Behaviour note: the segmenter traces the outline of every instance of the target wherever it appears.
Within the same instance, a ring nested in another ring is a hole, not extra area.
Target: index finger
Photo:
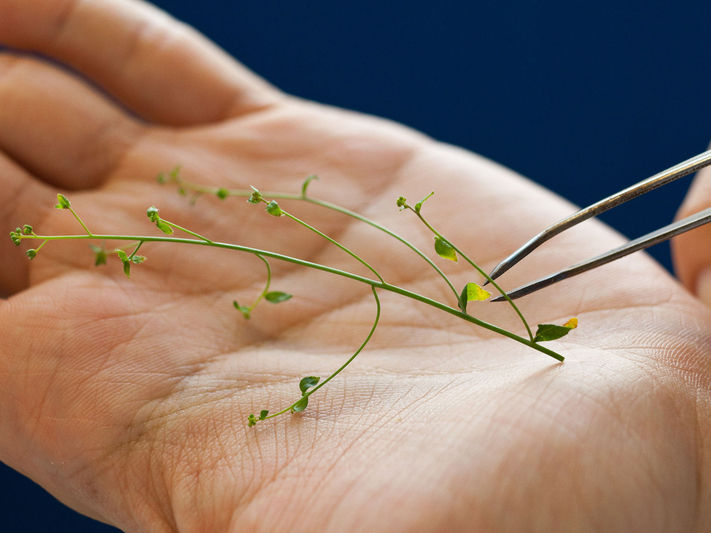
[[[101,86],[138,114],[146,119],[168,125],[189,125],[212,122],[262,109],[276,103],[281,97],[278,91],[235,61],[195,31],[147,3],[137,0],[5,0],[0,3],[0,44],[47,55],[71,66]]]

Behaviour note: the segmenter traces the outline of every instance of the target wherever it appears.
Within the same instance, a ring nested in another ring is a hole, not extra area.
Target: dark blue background
[[[386,3],[381,1],[239,2],[224,0],[180,1],[160,0],[158,4],[202,31],[249,67],[284,90],[299,96],[394,119],[442,140],[476,151],[515,169],[582,206],[705,149],[711,137],[711,3],[707,1],[604,1],[580,3],[567,1],[447,2],[416,1]],[[108,531],[112,530],[68,511],[31,483],[5,468],[1,473],[5,531]],[[637,236],[671,220],[690,180],[682,182],[602,217],[628,236]],[[661,244],[652,253],[669,267],[668,247]]]

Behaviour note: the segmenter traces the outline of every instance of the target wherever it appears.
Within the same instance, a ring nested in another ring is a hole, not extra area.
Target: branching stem
[[[149,242],[183,244],[220,248],[249,253],[291,263],[345,277],[374,287],[393,292],[428,305],[528,346],[559,361],[563,361],[564,357],[558,353],[528,339],[472,316],[445,304],[409,290],[383,281],[371,279],[354,273],[274,252],[241,245],[205,240],[204,238],[196,239],[162,236],[120,235],[101,234],[83,235],[35,235],[20,235],[21,240],[28,239],[51,241],[60,240],[91,240]]]
[[[502,288],[477,264],[472,260],[452,242],[447,239],[426,220],[419,209],[414,209],[408,205],[404,207],[413,211],[425,226],[437,237],[446,241],[455,251],[458,254],[482,275],[504,298],[511,306],[522,322],[528,334],[530,340],[533,342],[534,336],[528,323],[519,308]]]
[[[360,214],[333,203],[311,197],[305,194],[295,194],[264,191],[263,196],[278,200],[289,200],[302,201],[334,211],[364,223],[394,238],[409,248],[428,264],[444,280],[457,300],[458,296],[457,290],[445,274],[428,256],[408,240],[386,227]],[[238,189],[228,189],[206,186],[187,181],[177,176],[171,177],[180,187],[202,194],[216,195],[220,193],[220,198],[233,197],[249,197],[253,191]]]
[[[376,305],[376,315],[372,326],[367,336],[355,352],[351,356],[348,360],[343,363],[340,367],[325,379],[303,394],[302,398],[288,407],[266,417],[263,420],[271,418],[284,414],[293,410],[299,402],[303,401],[304,397],[308,398],[312,394],[322,387],[343,371],[360,353],[368,343],[372,337],[378,325],[381,311],[381,304],[375,286],[371,286],[372,291]]]

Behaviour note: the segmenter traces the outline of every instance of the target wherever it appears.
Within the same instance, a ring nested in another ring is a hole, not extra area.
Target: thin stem
[[[496,289],[506,300],[511,306],[522,322],[526,330],[531,341],[533,341],[534,336],[528,323],[518,307],[508,295],[486,272],[450,241],[444,237],[423,217],[420,211],[412,208],[408,204],[407,208],[413,211],[428,229],[437,237],[444,240],[451,245],[454,250],[462,257],[488,281],[493,285]]]
[[[378,325],[381,312],[381,304],[375,286],[371,286],[376,305],[376,315],[372,326],[366,338],[348,360],[344,363],[335,371],[331,375],[303,394],[301,398],[286,408],[278,412],[265,417],[264,420],[284,414],[292,410],[304,397],[308,397],[326,384],[339,374],[358,356],[368,343],[372,337]]]
[[[134,257],[141,247],[143,245],[144,241],[140,240],[137,245],[129,255],[128,258],[129,260]]]
[[[194,236],[208,243],[212,243],[211,240],[199,234],[172,222],[169,221],[161,217],[160,220],[165,223],[172,227],[190,235]]]
[[[389,283],[371,279],[360,275],[324,265],[269,251],[241,245],[211,241],[162,236],[110,235],[56,235],[52,236],[36,235],[21,235],[20,239],[47,240],[95,240],[140,241],[162,243],[186,244],[227,249],[264,256],[341,276],[378,288],[405,296],[446,312],[450,314],[528,346],[559,361],[564,361],[563,356],[537,343],[482,320],[435,300]]]
[[[88,228],[81,218],[74,209],[70,206],[66,208],[68,209],[81,226],[85,231],[86,231],[87,235],[92,236],[92,233]]]
[[[44,247],[47,242],[47,240],[45,240],[35,249],[35,253],[39,253],[40,249],[41,250],[43,246]]]
[[[282,209],[283,216],[284,215],[322,237],[342,250],[358,261],[371,271],[382,283],[384,280],[378,272],[367,262],[354,252],[334,239],[302,220],[288,212]]]
[[[248,308],[250,312],[255,308],[260,301],[264,298],[270,287],[271,281],[271,268],[269,263],[266,258],[261,255],[257,253],[256,256],[257,257],[264,262],[267,272],[267,278],[265,286],[263,290],[257,298],[249,308]]]
[[[276,192],[262,192],[264,196],[279,200],[293,200],[302,201],[328,209],[350,217],[366,224],[394,238],[409,248],[428,264],[445,282],[451,290],[455,298],[458,299],[458,292],[444,272],[422,251],[409,241],[393,231],[382,225],[360,214],[338,205],[301,194],[295,194]],[[183,187],[201,194],[215,195],[219,191],[226,191],[226,196],[243,197],[249,197],[253,191],[237,189],[225,189],[200,185],[174,177],[174,181]]]

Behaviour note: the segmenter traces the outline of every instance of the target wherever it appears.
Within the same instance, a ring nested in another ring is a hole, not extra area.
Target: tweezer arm
[[[648,192],[672,182],[697,170],[711,164],[711,149],[637,183],[587,207],[556,223],[543,230],[498,264],[490,273],[490,277],[494,279],[500,276],[539,246],[561,232],[581,222]]]
[[[523,286],[515,289],[507,294],[512,299],[524,296],[556,282],[573,276],[605,264],[637,251],[648,247],[705,224],[711,222],[711,207],[686,218],[649,233],[610,251]],[[504,301],[503,297],[497,297],[490,301]]]

